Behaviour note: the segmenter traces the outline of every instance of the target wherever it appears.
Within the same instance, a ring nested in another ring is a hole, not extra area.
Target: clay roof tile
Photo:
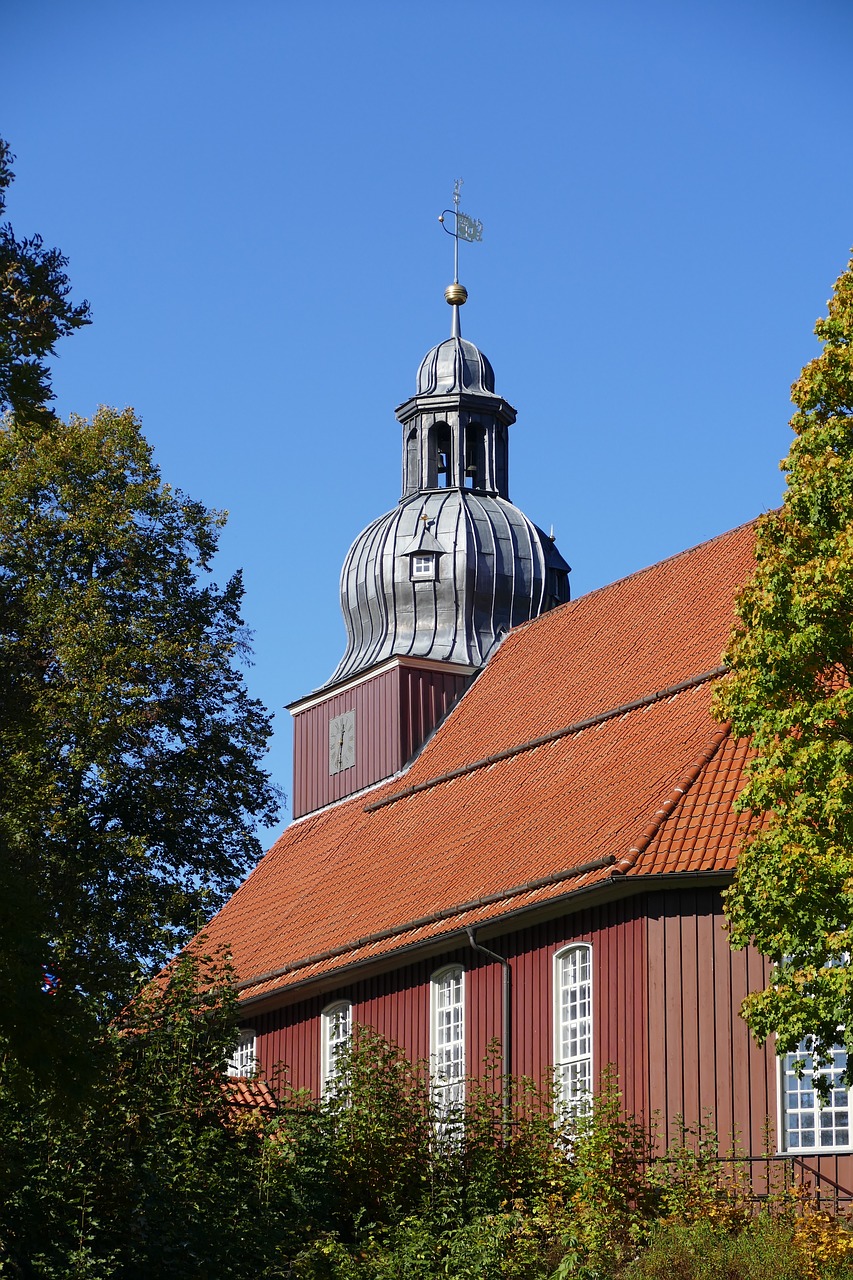
[[[730,871],[749,818],[732,815],[731,805],[747,756],[747,747],[710,718],[713,679],[731,626],[734,593],[751,571],[755,527],[748,525],[573,602],[511,632],[473,685],[403,776],[291,824],[207,929],[208,943],[229,943],[245,997],[254,996],[518,910],[609,879],[694,871]]]

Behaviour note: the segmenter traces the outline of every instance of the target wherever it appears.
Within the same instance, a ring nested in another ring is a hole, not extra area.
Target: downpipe
[[[512,1063],[512,1049],[511,1045],[512,1027],[512,971],[509,959],[493,951],[477,942],[475,927],[466,926],[466,932],[472,949],[503,966],[502,1000],[502,1033],[501,1037],[502,1057],[502,1097],[503,1119],[503,1142],[506,1146],[510,1137],[512,1117],[512,1087],[511,1083]]]

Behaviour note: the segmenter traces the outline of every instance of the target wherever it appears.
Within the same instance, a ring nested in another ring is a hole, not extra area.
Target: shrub
[[[698,1218],[692,1221],[662,1221],[655,1226],[648,1248],[623,1272],[624,1280],[808,1280],[809,1275],[803,1255],[795,1242],[793,1224],[764,1212],[737,1231],[730,1231],[719,1224]]]

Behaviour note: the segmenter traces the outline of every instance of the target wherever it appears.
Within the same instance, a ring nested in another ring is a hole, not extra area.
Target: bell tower
[[[468,295],[458,280],[458,238],[479,239],[483,228],[458,210],[458,183],[452,210],[445,210],[453,219],[455,280],[444,293],[452,311],[451,336],[427,353],[418,370],[415,394],[395,411],[402,428],[402,496],[396,507],[367,526],[350,548],[341,573],[341,605],[348,636],[346,651],[328,683],[289,707],[295,719],[293,817],[302,816],[402,770],[465,689],[507,630],[569,599],[568,566],[552,541],[509,501],[508,433],[517,416],[514,408],[495,392],[495,374],[487,357],[461,335],[460,310]]]
[[[418,370],[416,395],[397,408],[396,414],[403,428],[403,499],[416,492],[444,488],[469,489],[508,499],[508,428],[516,419],[516,411],[494,392],[495,379],[491,364],[473,344],[460,338],[458,317],[452,337],[429,352]]]

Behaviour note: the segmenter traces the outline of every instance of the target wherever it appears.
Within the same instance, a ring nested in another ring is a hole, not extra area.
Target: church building
[[[452,335],[428,352],[418,369],[415,393],[396,410],[402,437],[402,497],[357,537],[342,566],[341,602],[349,640],[329,682],[294,704],[293,821],[207,929],[209,945],[228,944],[238,974],[243,1030],[234,1072],[286,1063],[293,1084],[318,1094],[334,1075],[336,1055],[357,1024],[372,1026],[416,1059],[429,1059],[438,1100],[458,1102],[493,1040],[499,1041],[506,1071],[540,1080],[553,1071],[565,1106],[580,1107],[607,1064],[615,1066],[627,1110],[657,1125],[663,1144],[674,1135],[674,1116],[712,1123],[725,1149],[734,1137],[754,1157],[764,1152],[767,1123],[775,1149],[843,1188],[853,1182],[846,1090],[835,1086],[828,1107],[819,1108],[808,1072],[798,1080],[788,1060],[756,1046],[737,1013],[745,993],[766,984],[768,964],[756,951],[730,951],[720,901],[751,819],[732,808],[749,750],[709,713],[738,589],[753,572],[754,525],[745,526],[572,601],[568,565],[552,540],[509,500],[510,433],[517,411],[499,394],[490,361],[460,333],[461,284],[445,293],[452,308]]]

